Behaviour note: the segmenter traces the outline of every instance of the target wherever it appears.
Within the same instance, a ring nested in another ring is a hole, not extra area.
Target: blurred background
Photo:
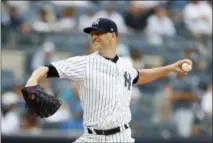
[[[141,138],[151,139],[155,138],[162,139],[170,139],[175,138],[184,139],[188,139],[192,138],[201,139],[212,137],[212,1],[201,1],[197,0],[183,1],[113,1],[11,1],[6,1],[1,1],[1,93],[1,135],[8,138],[24,136],[25,142],[27,137],[57,137],[70,138],[74,140],[80,136],[83,132],[82,117],[83,112],[78,99],[78,92],[75,86],[71,81],[59,79],[52,79],[41,81],[42,87],[49,93],[62,99],[63,103],[62,107],[52,117],[45,119],[40,119],[26,114],[24,102],[20,90],[25,84],[30,75],[38,66],[77,55],[83,55],[92,53],[88,36],[82,32],[83,28],[90,25],[97,17],[106,17],[114,20],[117,24],[120,35],[119,42],[117,46],[117,54],[132,61],[136,68],[151,68],[161,66],[172,63],[183,58],[190,58],[194,63],[192,71],[185,77],[178,80],[175,74],[171,74],[166,77],[141,86],[134,87],[131,103],[132,117],[131,127],[133,137],[139,138],[138,142],[142,142]]]

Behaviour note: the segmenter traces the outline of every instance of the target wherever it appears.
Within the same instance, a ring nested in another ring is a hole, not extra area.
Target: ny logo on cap
[[[100,20],[101,19],[97,19],[97,20],[93,22],[92,26],[97,25],[99,24]]]

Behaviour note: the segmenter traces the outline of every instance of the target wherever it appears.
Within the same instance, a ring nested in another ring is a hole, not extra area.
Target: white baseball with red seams
[[[191,65],[187,63],[183,63],[181,68],[186,72],[187,72],[191,71],[192,67]]]

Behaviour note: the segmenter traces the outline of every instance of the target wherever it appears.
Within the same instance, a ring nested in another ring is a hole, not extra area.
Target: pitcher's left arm
[[[185,75],[189,72],[184,71],[181,67],[183,63],[187,63],[191,65],[193,64],[191,60],[189,59],[182,59],[184,60],[180,60],[172,64],[161,67],[154,68],[150,69],[143,69],[139,70],[139,77],[137,83],[135,83],[135,85],[139,85],[148,83],[158,79],[162,77],[164,77],[168,75],[169,73],[174,72],[178,73],[179,74]]]

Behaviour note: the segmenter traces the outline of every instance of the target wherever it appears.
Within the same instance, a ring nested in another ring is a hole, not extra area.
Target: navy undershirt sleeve
[[[56,77],[60,78],[59,77],[59,75],[57,69],[51,64],[49,65],[44,65],[49,68],[47,75],[47,78]]]

